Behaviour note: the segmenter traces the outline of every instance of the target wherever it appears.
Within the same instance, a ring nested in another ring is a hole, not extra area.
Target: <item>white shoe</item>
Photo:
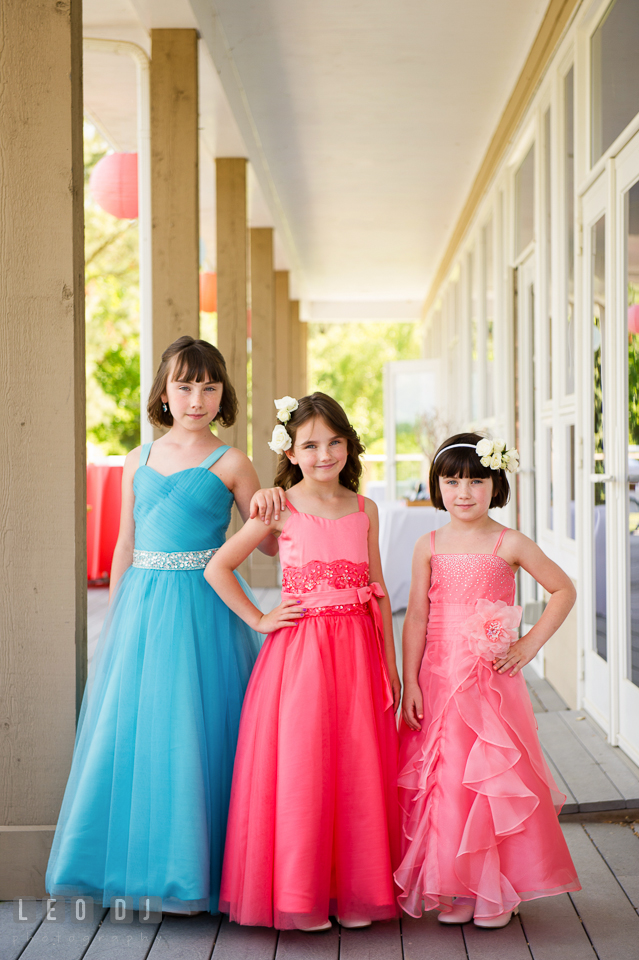
[[[494,918],[475,918],[474,923],[476,926],[487,929],[495,929],[505,927],[511,920],[512,916],[519,914],[519,909],[517,906],[513,911],[509,911]]]
[[[297,928],[303,932],[313,933],[316,932],[323,932],[332,929],[332,924],[330,920],[327,920],[326,923],[319,925],[311,927],[299,927]]]
[[[363,919],[347,921],[337,917],[337,920],[340,926],[350,929],[356,929],[369,927],[372,922],[370,919],[361,918]]]
[[[445,924],[462,924],[470,922],[473,918],[475,903],[475,899],[464,897],[456,897],[451,908],[445,911],[439,913],[438,918],[439,922]]]

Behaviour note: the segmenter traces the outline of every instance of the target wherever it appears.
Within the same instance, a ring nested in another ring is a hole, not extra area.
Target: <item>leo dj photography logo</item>
[[[13,921],[20,924],[33,924],[40,921],[51,925],[65,921],[80,924],[91,924],[96,916],[96,912],[102,913],[106,910],[100,902],[96,904],[92,897],[85,896],[68,898],[56,897],[41,900],[31,897],[15,898],[13,902]],[[141,924],[159,924],[162,920],[162,901],[160,897],[150,896],[137,898],[137,904],[134,909],[134,899],[130,896],[115,896],[110,899],[109,921],[113,924],[132,924],[135,915]]]

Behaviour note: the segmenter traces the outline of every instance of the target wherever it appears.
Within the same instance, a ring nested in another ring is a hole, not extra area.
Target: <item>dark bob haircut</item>
[[[346,439],[348,452],[346,463],[339,475],[340,484],[353,491],[358,492],[362,469],[361,456],[364,452],[364,447],[340,404],[332,398],[320,392],[301,398],[298,406],[285,426],[293,444],[288,453],[294,448],[297,431],[305,422],[321,418],[334,432],[335,436]],[[304,478],[299,465],[291,463],[285,452],[280,454],[274,484],[287,490]]]
[[[439,510],[445,510],[439,484],[439,477],[485,479],[491,478],[493,482],[493,492],[490,508],[504,507],[508,502],[510,497],[510,488],[505,469],[495,470],[483,466],[476,451],[467,446],[446,450],[454,445],[466,443],[475,446],[483,437],[475,433],[462,433],[449,438],[441,444],[431,464],[429,476],[429,484],[431,503]]]
[[[204,340],[196,340],[189,336],[183,336],[172,343],[164,352],[149,395],[147,410],[149,422],[158,427],[170,427],[173,423],[173,417],[169,409],[163,411],[162,395],[165,391],[172,362],[175,361],[171,379],[189,382],[202,382],[221,383],[223,388],[221,404],[215,419],[224,429],[234,425],[238,412],[238,403],[235,391],[229,379],[224,358],[216,347]]]

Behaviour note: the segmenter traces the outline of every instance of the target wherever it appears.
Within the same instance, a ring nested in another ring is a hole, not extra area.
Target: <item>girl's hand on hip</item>
[[[275,520],[278,520],[280,515],[286,508],[286,493],[282,488],[278,487],[261,489],[256,492],[251,499],[249,511],[249,519],[254,519],[258,517],[265,523],[269,525],[272,515]]]
[[[265,634],[272,633],[284,627],[293,627],[297,621],[304,616],[305,609],[301,607],[301,601],[296,601],[288,600],[281,603],[273,610],[270,613],[263,615],[255,629],[259,632]]]
[[[536,641],[529,633],[512,644],[508,652],[502,657],[493,659],[493,669],[502,674],[510,671],[509,676],[514,676],[528,663],[534,658],[543,644]]]
[[[423,695],[418,683],[405,684],[402,708],[402,715],[405,723],[411,730],[420,731],[424,713],[423,704]]]

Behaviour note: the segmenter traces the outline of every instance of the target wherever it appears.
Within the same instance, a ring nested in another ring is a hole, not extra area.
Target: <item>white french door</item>
[[[517,512],[517,528],[532,540],[537,540],[536,479],[535,473],[536,465],[536,385],[537,381],[535,355],[537,340],[535,333],[536,300],[535,292],[536,261],[534,252],[517,268],[516,363],[516,441],[520,454],[520,469],[517,474],[516,486]],[[519,603],[523,605],[537,598],[537,583],[522,569],[519,573]]]
[[[613,384],[615,347],[613,325],[609,323],[610,222],[607,208],[608,180],[605,172],[583,198],[582,209],[583,234],[582,307],[577,318],[581,370],[583,378],[582,404],[583,428],[583,473],[581,531],[584,549],[582,554],[584,562],[581,597],[584,628],[584,705],[606,731],[610,732],[610,660],[609,637],[614,605],[609,602],[611,581],[609,560],[614,550],[612,542],[614,497],[612,464],[615,452],[612,446],[614,414],[611,393]]]

